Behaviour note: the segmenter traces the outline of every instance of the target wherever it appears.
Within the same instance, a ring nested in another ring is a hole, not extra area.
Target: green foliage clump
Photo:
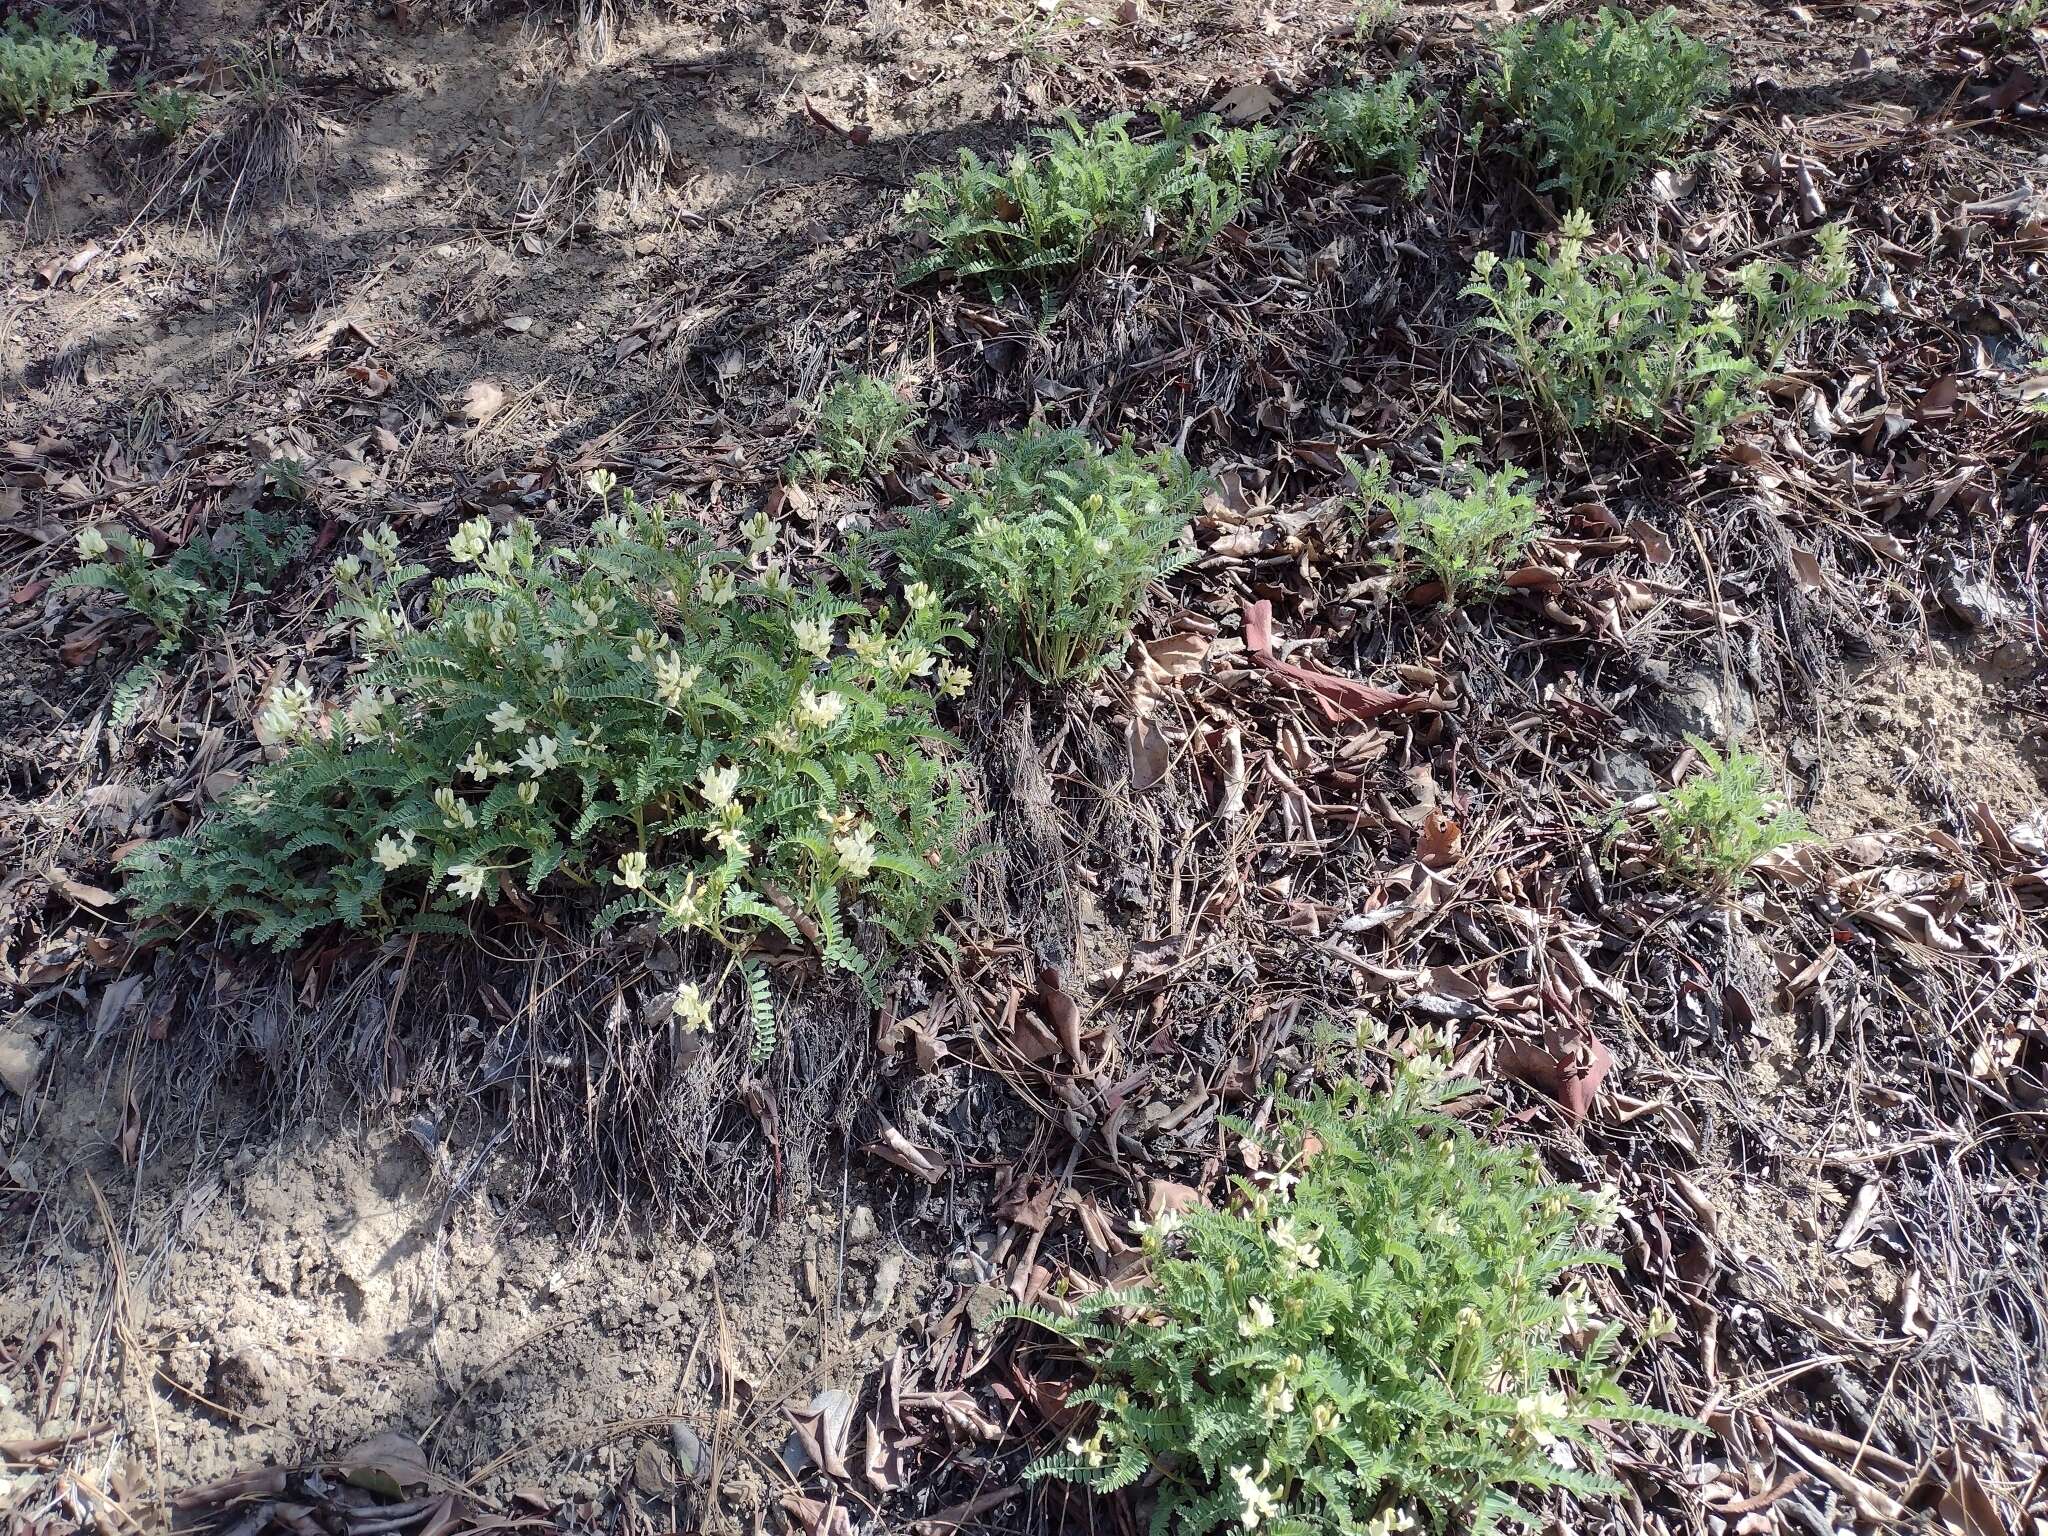
[[[92,91],[107,89],[109,50],[71,32],[58,12],[42,11],[32,25],[16,14],[0,20],[0,124],[45,121],[67,113]]]
[[[225,527],[210,538],[193,540],[166,561],[157,561],[152,550],[121,527],[88,526],[78,534],[77,550],[83,564],[57,582],[55,590],[87,588],[118,592],[130,609],[151,624],[158,636],[149,654],[126,673],[114,687],[109,720],[117,727],[127,724],[154,679],[198,631],[219,626],[237,600],[266,593],[288,566],[307,555],[312,543],[311,530],[252,507],[238,524]]]
[[[1359,0],[1354,10],[1353,36],[1360,41],[1370,43],[1379,41],[1393,31],[1402,19],[1404,12],[1403,0]]]
[[[1979,15],[1974,22],[1975,32],[2000,54],[2023,48],[2031,43],[2036,29],[2048,24],[2048,0],[2012,0],[2008,5],[1991,7]]]
[[[1687,35],[1670,6],[1640,18],[1604,6],[1593,19],[1571,17],[1545,24],[1525,23],[1505,29],[1495,38],[1490,66],[1481,73],[1477,88],[1520,122],[1531,166],[1546,176],[1541,189],[1559,193],[1564,206],[1600,209],[1625,190],[1645,168],[1673,163],[1703,109],[1725,89],[1725,60],[1718,50]]]
[[[1280,1101],[1277,1130],[1262,1136],[1261,1174],[1239,1180],[1229,1209],[1193,1211],[1146,1234],[1150,1282],[1082,1299],[1072,1317],[1017,1313],[1079,1345],[1095,1365],[1095,1379],[1067,1401],[1097,1410],[1094,1429],[1028,1469],[1110,1492],[1158,1472],[1153,1532],[1187,1536],[1255,1527],[1274,1536],[1492,1529],[1504,1521],[1532,1522],[1515,1490],[1603,1491],[1589,1424],[1604,1420],[1683,1422],[1630,1404],[1615,1378],[1616,1326],[1601,1324],[1573,1270],[1615,1261],[1589,1246],[1585,1228],[1612,1214],[1612,1200],[1545,1183],[1531,1153],[1490,1146],[1439,1108],[1454,1089],[1424,1082],[1442,1063],[1412,1064],[1386,1097],[1346,1087],[1321,1102]]]
[[[1563,429],[1599,433],[1634,430],[1665,437],[1673,428],[1690,430],[1692,455],[1700,457],[1720,444],[1728,426],[1759,409],[1760,358],[1774,365],[1817,323],[1840,319],[1862,307],[1847,294],[1851,274],[1846,231],[1831,225],[1817,233],[1818,259],[1799,269],[1779,262],[1751,262],[1733,274],[1733,293],[1716,299],[1698,269],[1674,273],[1661,255],[1648,263],[1614,250],[1587,251],[1592,221],[1582,210],[1572,213],[1546,256],[1504,260],[1482,251],[1465,292],[1485,305],[1477,325],[1505,337],[1521,380],[1518,390]]]
[[[823,479],[835,476],[857,479],[886,474],[893,468],[901,452],[922,424],[924,414],[915,403],[904,398],[892,382],[872,375],[846,373],[824,395],[817,406],[814,429],[816,446],[793,457],[790,468],[799,479]]]
[[[962,149],[957,171],[922,173],[905,202],[905,213],[933,248],[908,266],[904,277],[912,282],[938,272],[987,279],[999,292],[1003,280],[1056,277],[1076,270],[1108,246],[1149,245],[1162,233],[1188,253],[1201,249],[1248,208],[1253,183],[1277,161],[1283,140],[1269,128],[1227,128],[1212,114],[1187,121],[1165,111],[1156,137],[1142,141],[1133,136],[1127,112],[1086,127],[1070,114],[1042,136],[1045,151],[1034,158],[1020,150],[1001,169]]]
[[[303,682],[284,685],[264,705],[257,734],[284,752],[185,837],[153,845],[132,859],[129,890],[146,916],[192,909],[220,918],[243,941],[285,947],[320,926],[455,928],[453,913],[557,884],[614,889],[599,926],[645,911],[671,931],[707,933],[739,957],[770,929],[871,985],[871,963],[848,934],[855,914],[872,924],[880,944],[922,939],[961,873],[967,806],[934,714],[938,695],[964,693],[969,678],[945,653],[960,632],[928,593],[883,612],[793,583],[773,555],[775,528],[762,516],[749,525],[750,557],[717,548],[701,530],[626,493],[581,546],[543,545],[531,523],[464,522],[448,544],[460,573],[432,581],[416,625],[407,596],[425,571],[400,563],[397,535],[385,526],[336,567],[363,667],[347,703],[323,704]]]
[[[158,562],[149,548],[121,527],[90,526],[79,533],[76,547],[83,564],[57,583],[57,590],[89,588],[119,592],[130,609],[153,624],[163,644],[181,645],[194,628],[218,625],[238,598],[264,594],[289,565],[305,556],[311,548],[311,530],[252,507],[238,524],[227,526],[211,537],[193,540],[166,561]]]
[[[968,607],[1007,656],[1039,681],[1056,684],[1091,676],[1108,661],[1117,642],[1127,635],[1149,586],[1185,561],[1174,548],[1204,496],[1208,482],[1171,448],[1140,455],[1127,439],[1105,454],[1078,431],[1033,425],[1020,432],[983,439],[992,461],[969,468],[967,483],[945,506],[918,513],[900,542],[906,561],[919,576]]]
[[[206,108],[207,100],[203,95],[171,87],[153,87],[140,92],[137,106],[157,136],[168,143],[181,138],[200,117]]]
[[[1417,197],[1428,184],[1421,163],[1423,133],[1439,102],[1434,96],[1416,96],[1414,72],[1403,70],[1378,83],[1338,87],[1320,92],[1309,105],[1309,134],[1328,150],[1338,165],[1349,174],[1362,176],[1397,175],[1407,196]]]
[[[1526,554],[1534,540],[1539,516],[1535,498],[1524,488],[1528,473],[1512,464],[1491,472],[1461,457],[1478,446],[1478,438],[1454,433],[1446,422],[1439,421],[1441,484],[1414,494],[1392,486],[1390,463],[1382,456],[1365,465],[1346,460],[1357,490],[1357,514],[1367,523],[1382,516],[1391,518],[1394,547],[1391,563],[1399,575],[1418,574],[1441,585],[1444,605],[1453,606],[1467,596],[1492,590],[1509,564]]]
[[[1686,879],[1717,887],[1738,885],[1759,856],[1785,844],[1808,839],[1805,819],[1773,796],[1765,763],[1752,754],[1732,749],[1724,755],[1699,738],[1687,739],[1704,764],[1704,770],[1659,796],[1659,852],[1668,866]]]

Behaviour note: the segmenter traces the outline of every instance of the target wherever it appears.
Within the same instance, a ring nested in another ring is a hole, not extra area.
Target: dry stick
[[[89,1171],[84,1176],[105,1231],[113,1277],[113,1298],[108,1317],[124,1350],[123,1368],[124,1374],[130,1361],[139,1363],[142,1351],[126,1316],[129,1297],[125,1259],[121,1251],[119,1236],[102,1190]],[[147,1392],[152,1443],[152,1478],[157,1504],[163,1503],[161,1432],[155,1392]]]
[[[1722,746],[1725,751],[1731,752],[1736,748],[1734,710],[1732,706],[1734,695],[1734,678],[1729,653],[1727,621],[1722,606],[1717,572],[1695,523],[1687,518],[1687,531],[1699,555],[1707,581],[1709,600],[1713,609],[1717,628],[1719,657],[1722,676],[1722,694],[1727,712],[1727,728]]]
[[[67,1448],[74,1443],[98,1438],[112,1431],[113,1424],[110,1419],[63,1433],[28,1440],[0,1441],[0,1461],[26,1463],[34,1458]]]

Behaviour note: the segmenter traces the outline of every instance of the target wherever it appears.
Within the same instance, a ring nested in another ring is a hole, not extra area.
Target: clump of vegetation
[[[857,479],[888,474],[923,422],[923,413],[915,403],[904,398],[892,382],[872,375],[845,373],[825,394],[817,406],[814,430],[817,445],[792,457],[791,474],[801,479],[824,479],[836,476]]]
[[[1406,194],[1413,199],[1428,185],[1421,163],[1423,133],[1439,102],[1434,96],[1416,96],[1414,73],[1403,69],[1379,83],[1336,87],[1319,93],[1309,105],[1309,132],[1347,173],[1362,176],[1397,175]]]
[[[1171,448],[1140,455],[1128,439],[1107,453],[1078,432],[1034,426],[982,441],[991,462],[970,468],[966,485],[943,507],[918,513],[900,544],[906,561],[918,575],[967,607],[1004,654],[1041,682],[1057,684],[1094,675],[1128,633],[1149,586],[1185,561],[1176,547],[1208,484]]]
[[[0,21],[0,124],[45,121],[67,113],[94,91],[107,89],[109,51],[70,31],[58,12],[42,11],[33,24],[14,14]]]
[[[988,281],[999,293],[1004,280],[1056,277],[1076,270],[1108,246],[1149,245],[1163,234],[1186,253],[1202,249],[1249,207],[1253,183],[1277,161],[1283,141],[1271,128],[1225,128],[1213,114],[1188,121],[1171,112],[1161,114],[1157,136],[1142,141],[1133,135],[1129,113],[1085,126],[1071,115],[1043,135],[1044,151],[1034,157],[1018,151],[1002,169],[963,149],[956,172],[921,174],[904,205],[912,225],[929,239],[933,248],[905,269],[911,282],[941,271]]]
[[[87,588],[118,592],[130,610],[149,622],[158,634],[152,650],[115,685],[109,717],[116,726],[126,724],[149,684],[198,631],[220,625],[240,598],[265,594],[286,568],[309,553],[312,531],[252,507],[237,525],[226,526],[210,538],[195,539],[166,560],[157,560],[153,549],[119,526],[87,526],[76,538],[81,565],[58,582],[55,590]]]
[[[1359,0],[1354,12],[1353,35],[1357,40],[1369,43],[1378,42],[1389,34],[1400,22],[1404,13],[1403,0]]]
[[[1725,90],[1725,61],[1719,51],[1687,35],[1670,6],[1640,18],[1604,6],[1593,19],[1571,17],[1541,25],[1526,23],[1505,29],[1494,40],[1491,61],[1476,83],[1480,90],[1521,125],[1525,150],[1533,168],[1545,176],[1540,188],[1560,194],[1563,206],[1602,209],[1649,167],[1671,165],[1705,107]]]
[[[1440,484],[1415,494],[1393,486],[1391,465],[1383,455],[1364,465],[1345,460],[1357,490],[1356,511],[1367,524],[1383,516],[1391,519],[1394,548],[1390,563],[1400,576],[1419,576],[1440,584],[1446,606],[1495,588],[1506,568],[1527,553],[1535,538],[1539,517],[1535,497],[1526,490],[1527,472],[1511,464],[1490,472],[1464,457],[1478,446],[1478,438],[1454,433],[1447,422],[1439,421]]]
[[[311,531],[262,510],[249,509],[239,524],[227,526],[211,537],[193,540],[166,561],[158,561],[151,549],[120,526],[89,526],[78,535],[77,550],[83,564],[58,582],[57,590],[89,588],[119,592],[130,609],[153,624],[162,642],[181,644],[193,628],[220,624],[235,601],[245,596],[264,594],[291,563],[304,557],[311,547]]]
[[[265,703],[257,733],[284,753],[185,837],[153,845],[131,860],[130,892],[145,914],[208,913],[249,943],[288,946],[328,922],[375,930],[402,923],[459,932],[453,916],[477,901],[520,900],[549,884],[613,888],[599,925],[647,912],[666,930],[709,935],[746,971],[759,1041],[774,1042],[764,977],[742,957],[769,930],[872,985],[872,962],[848,936],[857,913],[887,945],[919,942],[960,875],[967,807],[934,715],[937,696],[964,692],[969,677],[946,653],[959,632],[929,592],[883,612],[794,584],[772,556],[776,533],[764,516],[750,525],[751,558],[717,548],[699,529],[625,494],[581,546],[543,545],[530,523],[464,522],[448,543],[460,574],[432,581],[417,628],[406,595],[425,573],[401,562],[396,534],[383,526],[336,567],[364,667],[347,702],[323,703],[304,682],[286,683]]]
[[[1733,748],[1724,755],[1699,738],[1688,738],[1704,769],[1659,797],[1659,850],[1667,866],[1688,880],[1717,887],[1738,885],[1759,857],[1788,843],[1806,840],[1809,835],[1804,818],[1773,795],[1765,763],[1754,755]]]
[[[1774,365],[1816,324],[1840,319],[1862,307],[1847,295],[1851,274],[1845,230],[1831,225],[1817,234],[1818,259],[1804,267],[1754,261],[1734,274],[1732,295],[1716,298],[1698,269],[1674,273],[1661,255],[1645,263],[1616,250],[1587,251],[1591,218],[1575,210],[1546,256],[1505,261],[1482,251],[1465,292],[1486,306],[1477,324],[1506,338],[1521,379],[1520,392],[1563,429],[1600,433],[1634,429],[1658,436],[1688,429],[1695,458],[1720,445],[1729,426],[1759,408],[1760,358]]]
[[[2048,24],[2048,0],[2012,0],[2008,5],[1992,7],[1974,19],[1976,34],[2001,53],[2024,47],[2031,43],[2035,30]]]
[[[138,97],[138,107],[157,137],[168,143],[182,137],[202,115],[207,104],[205,96],[172,87],[152,87],[141,92]]]
[[[1491,1146],[1439,1109],[1455,1089],[1424,1084],[1441,1062],[1415,1063],[1383,1098],[1347,1086],[1325,1101],[1281,1100],[1275,1132],[1237,1132],[1263,1144],[1254,1176],[1236,1180],[1234,1203],[1155,1224],[1145,1237],[1151,1284],[1088,1296],[1067,1316],[1015,1313],[1074,1342],[1095,1365],[1095,1380],[1067,1400],[1096,1410],[1095,1426],[1028,1470],[1110,1491],[1158,1473],[1153,1531],[1198,1536],[1224,1528],[1290,1533],[1491,1530],[1504,1521],[1535,1522],[1515,1497],[1555,1487],[1595,1494],[1600,1450],[1586,1426],[1604,1420],[1683,1423],[1631,1404],[1614,1378],[1618,1327],[1601,1322],[1574,1270],[1615,1261],[1591,1246],[1588,1229],[1613,1218],[1613,1200],[1546,1183],[1530,1153]]]

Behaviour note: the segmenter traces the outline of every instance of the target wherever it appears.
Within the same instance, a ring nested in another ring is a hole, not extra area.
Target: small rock
[[[265,1361],[255,1354],[238,1352],[216,1356],[205,1379],[208,1396],[215,1402],[233,1411],[244,1412],[260,1409],[269,1402],[272,1394],[272,1374]]]
[[[716,1267],[716,1255],[708,1245],[700,1243],[695,1245],[685,1260],[686,1271],[693,1282],[700,1284],[708,1278]]]
[[[693,1482],[701,1475],[704,1465],[704,1455],[701,1441],[693,1429],[682,1420],[673,1420],[669,1425],[670,1446],[682,1481]]]
[[[632,1476],[635,1487],[642,1493],[651,1497],[663,1497],[670,1493],[674,1484],[675,1463],[668,1449],[651,1438],[640,1442],[635,1453]]]
[[[1653,792],[1662,787],[1660,781],[1646,760],[1636,753],[1625,751],[1610,751],[1599,760],[1608,785],[1622,797],[1631,799],[1640,795]]]
[[[1950,569],[1943,573],[1935,589],[1936,595],[1942,605],[1958,622],[1973,630],[1990,628],[2014,615],[2013,605],[1987,580],[1980,576],[1967,576],[1958,570]]]
[[[985,1267],[973,1254],[961,1252],[950,1255],[944,1264],[944,1272],[949,1279],[963,1285],[971,1286],[983,1280]]]
[[[969,1292],[966,1302],[966,1312],[971,1326],[978,1333],[985,1331],[999,1312],[1011,1303],[1011,1297],[1005,1289],[991,1284],[978,1284]]]
[[[1757,721],[1755,700],[1737,677],[1724,680],[1718,668],[1674,668],[1660,693],[1651,705],[1652,713],[1674,738],[1698,737],[1718,747],[1733,739],[1741,739]]]
[[[862,1204],[854,1207],[848,1219],[847,1232],[849,1241],[859,1243],[871,1242],[877,1235],[878,1227],[874,1212],[869,1206]]]
[[[859,1318],[862,1325],[872,1325],[888,1315],[893,1307],[904,1269],[905,1255],[901,1249],[893,1249],[883,1255],[878,1264],[869,1304]]]
[[[0,1028],[0,1083],[20,1097],[27,1098],[41,1072],[47,1053],[34,1038],[20,1031],[9,1028]]]

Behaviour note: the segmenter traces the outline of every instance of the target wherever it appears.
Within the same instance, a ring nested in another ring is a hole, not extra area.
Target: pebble
[[[0,1029],[0,1083],[23,1099],[28,1096],[41,1072],[46,1053],[36,1040],[24,1033],[11,1029]]]

